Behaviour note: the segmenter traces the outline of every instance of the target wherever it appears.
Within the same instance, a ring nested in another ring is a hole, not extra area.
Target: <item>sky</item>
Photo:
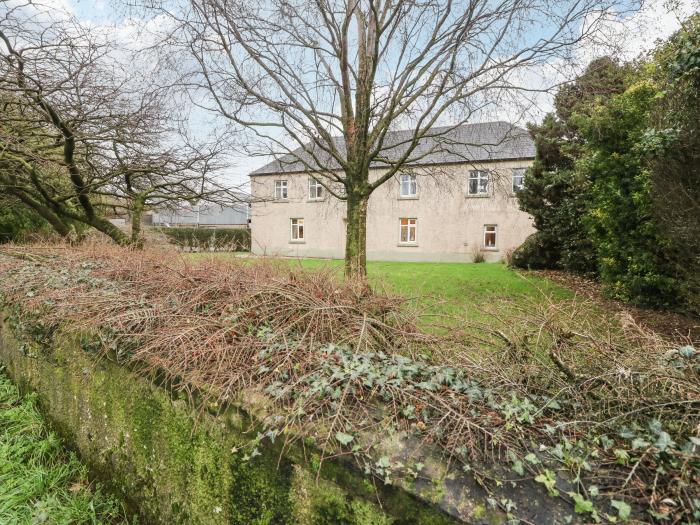
[[[680,21],[700,8],[700,0],[647,0],[643,8],[631,16],[606,23],[607,40],[618,44],[620,58],[630,60],[652,49],[658,41],[667,38],[680,27]],[[130,29],[142,21],[126,18],[121,10],[113,8],[119,2],[115,0],[42,0],[55,14],[61,12],[75,16],[80,22],[95,26],[104,26],[105,31],[113,31],[123,35],[134,35]],[[532,104],[527,113],[516,114],[512,106],[505,102],[488,118],[510,121],[524,126],[525,122],[540,119],[552,106],[552,94],[539,94],[533,97]],[[231,167],[226,172],[225,178],[232,184],[246,183],[249,172],[265,164],[269,159],[239,155],[233,155]],[[556,64],[549,65],[537,71],[527,71],[523,73],[522,82],[538,87],[551,84],[553,77],[560,81],[569,80],[564,73],[555,70]],[[595,57],[606,52],[603,48],[591,44],[576,50],[575,57],[582,67]],[[208,126],[214,127],[214,116],[200,113],[195,115],[196,126],[205,131]]]

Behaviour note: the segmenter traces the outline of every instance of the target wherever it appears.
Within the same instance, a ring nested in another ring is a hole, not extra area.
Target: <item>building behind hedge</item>
[[[242,202],[229,206],[222,206],[214,204],[186,205],[173,210],[161,210],[153,214],[153,224],[158,226],[177,227],[230,228],[247,228],[249,223],[249,204],[245,198],[241,196]]]
[[[523,184],[525,169],[534,161],[535,147],[527,131],[505,122],[492,122],[455,127],[442,134],[439,148],[426,139],[417,147],[426,153],[417,164],[406,167],[401,173],[378,188],[369,198],[367,233],[367,258],[377,260],[431,261],[469,261],[478,255],[492,261],[501,260],[507,252],[518,246],[534,231],[531,218],[519,209],[515,194]],[[297,159],[305,153],[298,150],[251,173],[251,210],[252,252],[259,254],[293,256],[343,258],[345,243],[345,203],[327,192],[328,178],[315,178]],[[370,169],[370,179],[376,180],[385,172],[385,168],[375,167]],[[401,145],[403,132],[396,131],[386,139]],[[334,171],[333,163],[329,161],[329,171]]]

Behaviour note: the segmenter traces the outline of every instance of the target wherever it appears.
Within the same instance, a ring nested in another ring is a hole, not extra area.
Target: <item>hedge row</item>
[[[250,251],[251,241],[251,234],[250,229],[244,228],[237,229],[225,228],[180,228],[169,227],[160,229],[168,238],[170,242],[187,251]]]

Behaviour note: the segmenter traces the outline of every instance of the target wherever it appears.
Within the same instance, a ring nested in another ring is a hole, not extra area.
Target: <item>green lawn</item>
[[[66,451],[58,437],[47,428],[38,411],[35,395],[22,396],[0,368],[0,522],[4,525],[126,523],[120,503],[105,495],[88,482],[87,469],[73,452]]]
[[[373,261],[368,263],[368,276],[374,285],[415,299],[427,306],[430,313],[466,316],[474,320],[485,320],[484,309],[504,300],[523,303],[532,300],[544,300],[549,296],[559,299],[573,297],[570,291],[546,279],[529,272],[511,270],[503,263],[441,263],[385,262]],[[281,259],[292,265],[299,265],[304,268],[337,268],[338,276],[342,275],[343,260],[295,259]],[[187,257],[198,259],[210,256],[227,258],[237,256],[232,254],[188,254]]]

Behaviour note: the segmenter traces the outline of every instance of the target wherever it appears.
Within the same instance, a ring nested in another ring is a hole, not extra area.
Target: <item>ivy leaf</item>
[[[343,432],[337,432],[335,436],[336,440],[343,445],[347,445],[355,438],[351,435],[347,434]]]
[[[637,450],[638,449],[647,447],[650,443],[640,437],[638,437],[633,440],[631,444],[633,450]]]
[[[630,457],[627,451],[626,451],[622,449],[616,449],[613,451],[617,459],[617,463],[622,465],[626,465],[629,461]]]
[[[575,503],[574,511],[579,514],[592,513],[594,512],[593,502],[587,499],[580,494],[572,492],[568,493],[573,499]]]
[[[559,403],[556,399],[552,399],[547,403],[546,407],[553,410],[559,410],[561,409],[561,405]]]
[[[518,460],[517,460],[513,462],[512,466],[512,470],[514,471],[521,476],[525,475],[524,474],[524,469],[522,461]]]
[[[678,351],[681,356],[685,358],[689,358],[693,356],[696,352],[695,348],[691,346],[687,345],[679,348]]]
[[[535,481],[544,484],[548,491],[548,494],[552,497],[556,497],[559,495],[559,491],[555,488],[556,484],[556,474],[546,468],[545,471],[539,474],[535,479]]]
[[[383,456],[379,458],[380,459],[376,462],[376,466],[380,468],[388,468],[390,465],[390,461],[388,457],[384,456]]]
[[[625,521],[629,520],[631,513],[631,506],[624,501],[616,500],[611,500],[611,506],[618,510],[618,516],[621,520]]]
[[[524,459],[530,463],[532,464],[536,464],[541,463],[539,459],[535,454],[531,452],[526,455]]]
[[[512,470],[521,476],[525,475],[524,474],[524,470],[523,463],[518,458],[512,451],[508,451],[509,458],[512,464]]]
[[[675,443],[667,432],[661,431],[658,436],[658,438],[655,444],[661,451],[665,451],[666,449],[675,445]]]

